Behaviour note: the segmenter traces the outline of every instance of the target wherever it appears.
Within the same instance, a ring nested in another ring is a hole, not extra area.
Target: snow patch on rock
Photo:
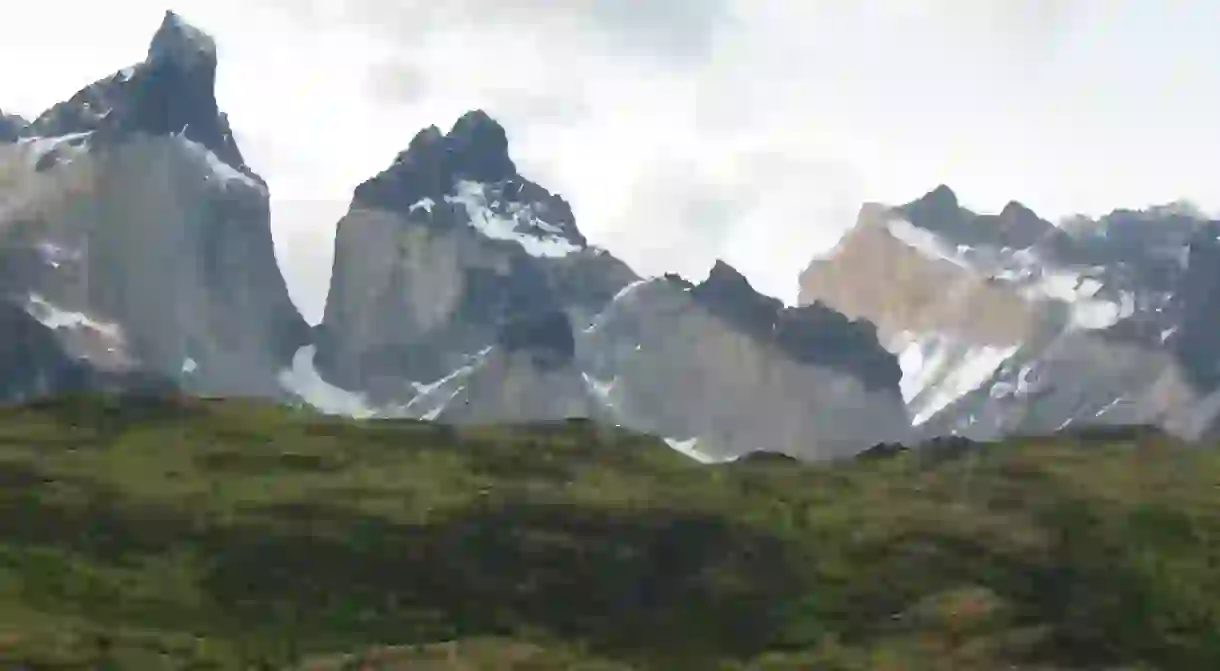
[[[1015,346],[1004,347],[963,343],[942,335],[915,335],[906,333],[892,350],[898,352],[899,364],[903,372],[900,388],[903,398],[911,413],[913,425],[919,426],[961,397],[981,387],[992,378],[1003,363],[1015,354],[1019,347]]]
[[[33,317],[45,326],[52,329],[89,329],[114,340],[120,340],[122,336],[122,330],[118,325],[97,320],[83,312],[68,310],[51,303],[41,296],[36,294],[31,294],[28,299],[27,310]]]
[[[325,381],[317,371],[314,364],[316,346],[308,345],[298,349],[293,358],[291,368],[280,372],[279,378],[280,384],[287,390],[299,396],[308,404],[319,411],[328,414],[349,416],[359,419],[373,417],[375,413],[363,395],[339,388]]]
[[[1108,299],[1098,297],[1106,285],[1096,276],[1104,269],[1092,267],[1055,267],[1045,261],[1032,249],[1019,249],[951,245],[933,232],[919,227],[901,219],[892,219],[885,224],[890,235],[928,259],[946,261],[973,273],[1013,285],[1021,296],[1030,302],[1051,301],[1069,306],[1070,326],[1075,329],[1090,330],[1106,329],[1135,312],[1134,296],[1124,292]]]
[[[734,458],[716,457],[706,454],[698,449],[699,437],[693,437],[686,439],[665,438],[664,441],[670,448],[702,464],[710,464],[727,463],[735,460]]]
[[[70,163],[74,157],[88,151],[87,140],[91,135],[90,131],[57,136],[22,138],[15,143],[19,150],[23,151],[30,170],[36,170],[45,157],[53,153],[57,154],[64,164]]]
[[[204,166],[208,174],[208,181],[217,181],[222,188],[226,188],[235,183],[266,193],[266,187],[253,177],[224,162],[213,152],[205,146],[187,138],[184,133],[185,128],[174,137],[190,155]]]
[[[488,201],[486,184],[463,180],[455,185],[453,194],[445,196],[445,202],[461,205],[466,211],[470,226],[492,239],[516,242],[531,256],[542,258],[560,258],[581,250],[579,246],[563,237],[559,228],[541,219],[531,206],[508,207],[508,216],[501,215],[493,209],[495,204]]]

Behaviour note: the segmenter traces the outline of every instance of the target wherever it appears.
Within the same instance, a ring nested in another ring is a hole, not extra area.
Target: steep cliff
[[[613,255],[586,242],[566,201],[520,175],[509,155],[505,129],[481,111],[464,114],[447,134],[433,127],[419,133],[392,166],[356,189],[349,213],[338,223],[332,283],[315,350],[303,351],[287,384],[315,403],[342,411],[417,417],[461,423],[592,417],[663,435],[677,448],[705,460],[732,458],[756,450],[782,451],[810,458],[842,456],[884,440],[904,439],[909,427],[898,389],[900,371],[894,358],[878,344],[875,329],[823,307],[791,309],[756,292],[740,274],[720,262],[697,287],[676,278],[641,279]]]
[[[123,358],[130,367],[167,378],[197,393],[281,396],[277,373],[308,338],[309,330],[290,300],[275,259],[270,229],[267,185],[245,164],[213,93],[218,58],[212,40],[170,11],[156,32],[144,61],[97,81],[24,126],[15,142],[0,146],[0,254],[4,259],[0,290],[43,322],[104,323],[111,343],[102,351],[82,354],[88,361]],[[61,323],[55,332],[62,336],[71,330]]]

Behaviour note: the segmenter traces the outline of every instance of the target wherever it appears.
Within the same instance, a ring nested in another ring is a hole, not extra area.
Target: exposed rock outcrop
[[[0,144],[15,142],[23,135],[28,124],[21,116],[7,114],[0,108]]]
[[[105,367],[120,359],[135,370],[162,376],[196,393],[281,396],[277,373],[309,338],[309,329],[291,302],[273,253],[267,187],[245,164],[212,92],[217,62],[213,41],[170,11],[153,38],[146,60],[93,84],[45,112],[22,130],[20,140],[0,147],[0,252],[5,262],[0,280],[6,292],[44,323],[65,319],[106,325],[112,342],[100,351],[79,352],[90,365]]]
[[[791,308],[757,293],[737,271],[720,262],[698,286],[673,277],[643,281],[610,253],[587,244],[566,201],[520,175],[510,157],[505,129],[481,111],[464,114],[447,134],[434,127],[420,131],[389,168],[356,189],[350,211],[339,224],[331,288],[318,340],[317,369],[326,382],[354,394],[379,412],[462,423],[595,417],[667,437],[675,447],[706,460],[725,459],[761,449],[812,458],[840,456],[887,439],[901,440],[909,427],[898,389],[900,370],[894,358],[877,343],[876,329],[822,306]]]
[[[894,208],[873,204],[863,207],[858,223],[826,258],[815,260],[800,277],[801,302],[820,301],[851,316],[877,322],[883,343],[898,356],[903,369],[902,389],[920,438],[955,434],[985,440],[1013,434],[1035,434],[1096,425],[1157,425],[1189,439],[1210,434],[1220,407],[1220,348],[1215,341],[1214,293],[1220,272],[1219,225],[1176,206],[1142,211],[1119,210],[1095,222],[1078,218],[1062,230],[1012,201],[997,215],[979,215],[962,208],[951,190],[942,185],[912,203]]]
[[[623,424],[661,435],[708,460],[730,459],[754,451],[778,452],[809,459],[844,457],[879,442],[909,440],[909,425],[899,390],[899,369],[893,357],[881,347],[871,326],[850,320],[824,307],[788,308],[755,292],[735,270],[720,262],[703,283],[695,285],[673,276],[640,282],[624,290],[578,340],[591,384]]]
[[[356,189],[350,212],[339,222],[331,287],[321,328],[317,365],[326,378],[343,387],[367,392],[380,399],[402,398],[414,385],[440,379],[510,331],[519,315],[565,312],[570,320],[583,321],[636,275],[625,265],[602,250],[589,246],[577,227],[570,207],[564,200],[518,174],[508,154],[505,130],[483,112],[476,110],[461,117],[447,135],[432,127],[420,132],[392,166]]]

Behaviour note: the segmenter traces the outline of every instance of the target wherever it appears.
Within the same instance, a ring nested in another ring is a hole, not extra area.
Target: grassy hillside
[[[239,401],[158,402],[88,398],[0,411],[0,669],[167,669],[306,668],[684,670],[1216,669],[1220,668],[1220,454],[1188,450],[1157,437],[1020,441],[955,456],[904,455],[817,467],[763,459],[726,466],[700,467],[649,439],[575,422],[559,426],[461,431],[411,422],[358,423]]]

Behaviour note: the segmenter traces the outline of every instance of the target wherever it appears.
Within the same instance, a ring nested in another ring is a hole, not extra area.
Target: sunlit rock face
[[[822,304],[877,324],[882,341],[901,362],[903,394],[920,439],[953,434],[984,440],[1015,434],[1037,434],[1098,424],[1154,424],[1190,439],[1210,436],[1215,425],[1220,354],[1215,337],[1214,284],[1220,276],[1218,224],[1179,204],[1140,211],[1119,210],[1096,221],[1078,218],[1059,228],[1014,201],[996,215],[980,215],[961,207],[952,191],[943,186],[904,206],[864,205],[856,225],[826,257],[814,260],[800,277],[800,302]]]

